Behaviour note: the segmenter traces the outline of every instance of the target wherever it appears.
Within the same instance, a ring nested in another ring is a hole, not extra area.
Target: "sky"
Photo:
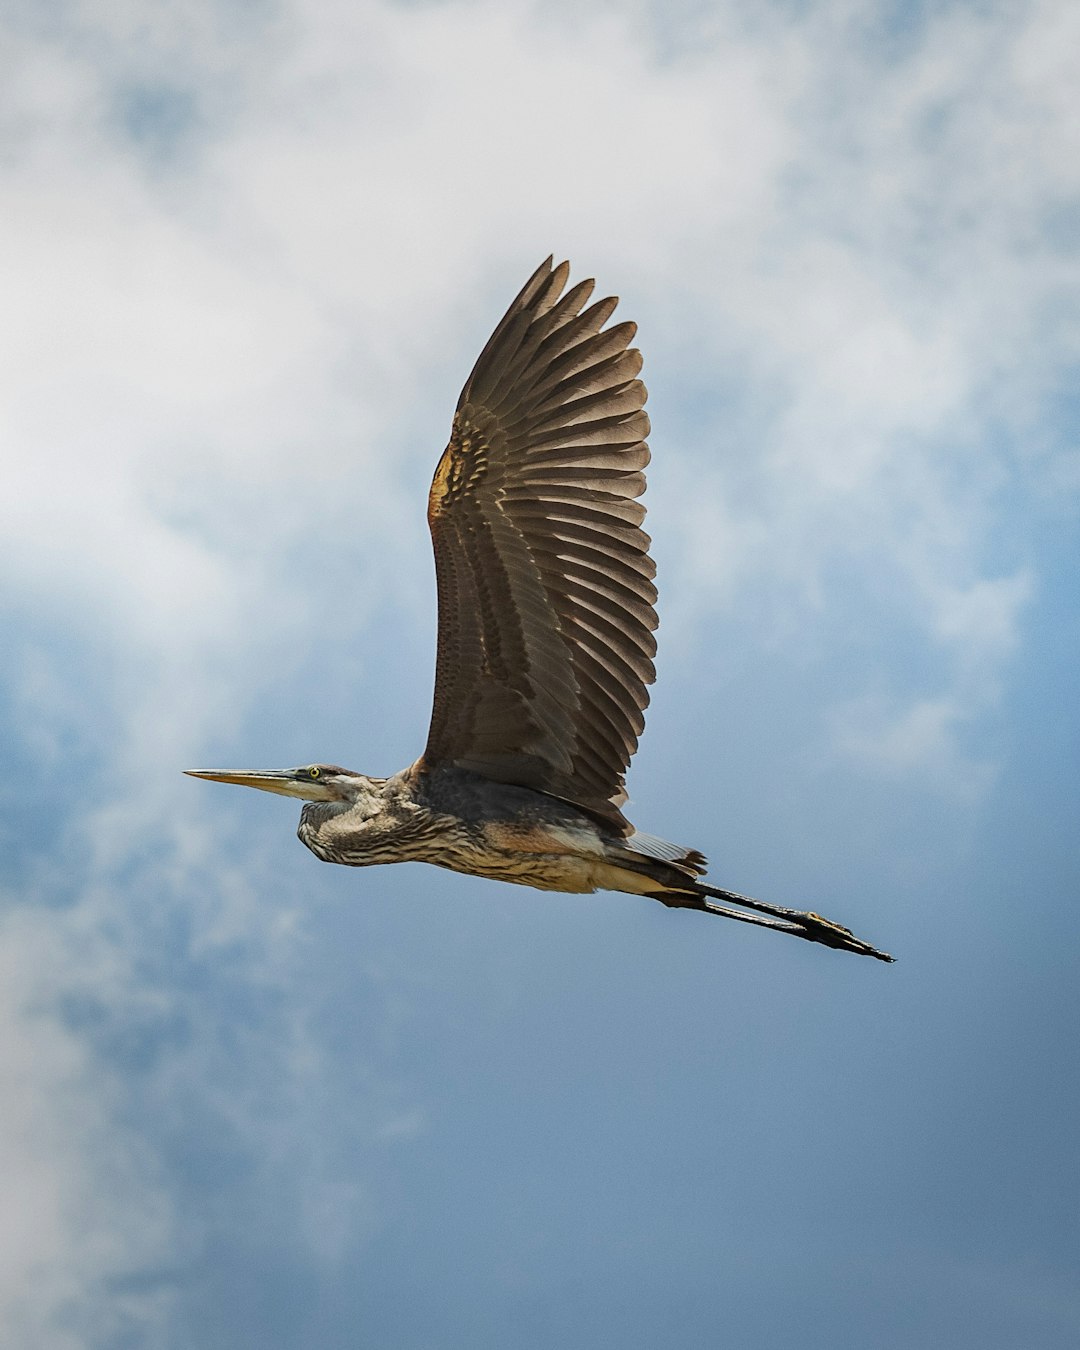
[[[0,1342],[14,1350],[398,1350],[687,1345],[1058,1350],[1080,1334],[1078,886],[1080,373],[1080,10],[1062,0],[898,5],[861,0],[536,4],[524,0],[14,3],[0,13],[0,746]],[[623,895],[551,896],[418,866],[357,870],[322,866],[295,841],[296,803],[183,778],[183,767],[340,763],[380,776],[412,762],[426,735],[434,660],[434,580],[423,503],[460,386],[504,306],[550,252],[637,320],[654,431],[648,503],[661,589],[659,675],[626,811],[639,827],[707,852],[716,884],[827,914],[898,957],[893,967]]]

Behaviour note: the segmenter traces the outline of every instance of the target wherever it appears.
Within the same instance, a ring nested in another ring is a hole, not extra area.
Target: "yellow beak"
[[[335,795],[325,783],[311,777],[308,768],[281,770],[184,770],[187,775],[209,780],[245,786],[282,795],[309,800],[333,800]]]

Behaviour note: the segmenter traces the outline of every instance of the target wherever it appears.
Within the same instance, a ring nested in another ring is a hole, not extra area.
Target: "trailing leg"
[[[689,908],[769,928],[838,949],[890,962],[895,959],[856,937],[846,928],[817,914],[774,905],[699,882],[692,882],[683,890],[656,892],[652,895],[667,907]],[[732,902],[726,905],[714,904],[715,899]]]

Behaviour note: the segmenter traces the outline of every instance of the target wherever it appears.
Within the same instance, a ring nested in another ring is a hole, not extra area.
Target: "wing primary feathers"
[[[462,391],[449,442],[435,474],[428,504],[439,590],[439,631],[434,705],[424,763],[455,763],[503,782],[519,784],[572,801],[624,834],[624,775],[643,728],[655,651],[655,572],[642,524],[648,425],[633,323],[608,324],[618,302],[612,296],[590,303],[592,280],[567,287],[569,267],[549,259],[530,277],[487,342]]]

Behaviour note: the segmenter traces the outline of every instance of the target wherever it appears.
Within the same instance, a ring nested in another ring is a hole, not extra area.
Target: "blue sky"
[[[2,390],[0,952],[0,1338],[5,1346],[75,1350],[656,1345],[1067,1347],[1080,1332],[1077,1119],[1078,442],[1080,126],[1073,66],[1080,16],[1061,3],[943,5],[906,12],[861,3],[718,5],[337,4],[7,7],[1,47]],[[423,746],[434,663],[434,587],[423,500],[460,386],[493,323],[537,262],[554,250],[638,320],[654,428],[648,504],[661,581],[660,677],[629,785],[636,824],[707,852],[717,883],[830,914],[899,957],[893,968],[620,896],[549,896],[410,866],[359,871],[321,866],[295,841],[293,804],[181,778],[186,765],[340,762],[377,775],[403,767]]]

